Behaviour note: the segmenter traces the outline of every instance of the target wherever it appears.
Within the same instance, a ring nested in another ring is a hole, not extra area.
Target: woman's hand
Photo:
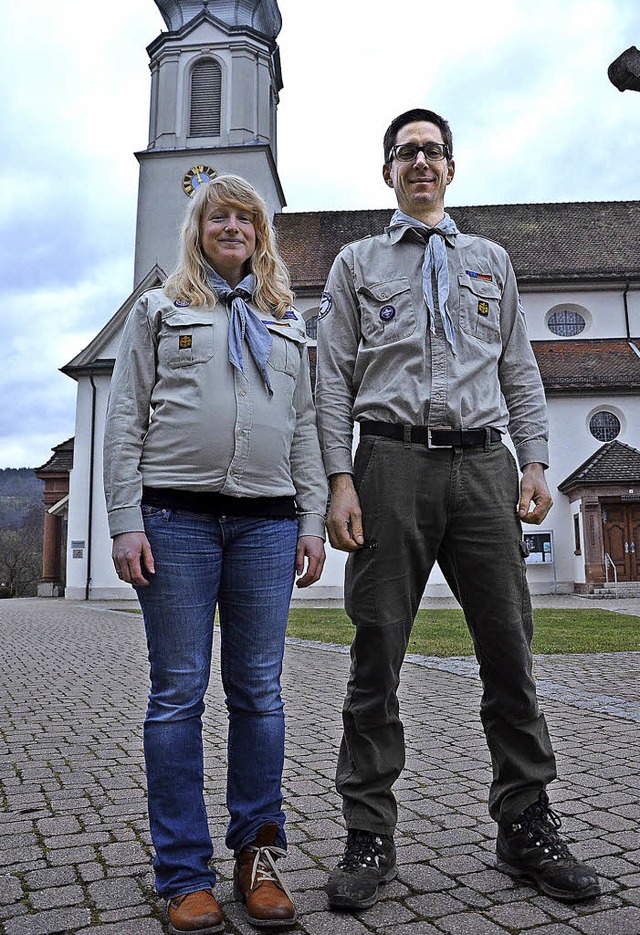
[[[296,586],[300,588],[307,587],[320,579],[325,560],[324,540],[316,536],[306,535],[298,538],[296,553],[296,573],[301,576],[296,580]],[[305,558],[307,563],[307,569],[304,575]]]
[[[112,557],[116,572],[122,580],[135,586],[144,586],[150,584],[144,573],[152,576],[155,572],[155,566],[150,544],[144,532],[129,532],[115,536],[113,540]]]

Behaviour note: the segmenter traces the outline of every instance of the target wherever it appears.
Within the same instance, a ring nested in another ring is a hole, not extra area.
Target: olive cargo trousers
[[[516,509],[519,496],[519,474],[510,451],[500,442],[474,448],[429,449],[424,445],[373,436],[362,437],[355,457],[354,480],[362,506],[365,546],[348,557],[345,581],[345,608],[356,628],[351,650],[351,669],[343,711],[344,732],[338,759],[336,786],[342,796],[346,827],[393,835],[398,813],[392,787],[404,767],[405,745],[397,695],[401,669],[415,617],[430,572],[436,559],[464,612],[479,664],[483,690],[480,713],[491,757],[493,776],[489,797],[489,814],[500,823],[513,821],[556,776],[555,760],[544,717],[539,711],[532,671],[532,611],[523,558],[526,553]]]

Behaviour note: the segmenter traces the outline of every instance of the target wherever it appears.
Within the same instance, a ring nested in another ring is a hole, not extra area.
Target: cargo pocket
[[[466,333],[486,343],[496,343],[501,340],[500,323],[500,307],[501,291],[495,283],[472,278],[461,273],[458,277],[459,295],[459,317],[461,329]]]
[[[418,325],[412,298],[409,278],[403,278],[364,284],[357,289],[361,313],[361,329],[363,337],[368,344],[374,346],[384,346],[412,335]]]

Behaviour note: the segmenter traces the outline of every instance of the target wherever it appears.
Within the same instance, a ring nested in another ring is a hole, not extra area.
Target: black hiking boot
[[[561,823],[560,818],[550,809],[548,795],[541,790],[538,801],[526,808],[512,824],[499,826],[496,845],[496,868],[509,876],[531,882],[547,895],[562,901],[572,902],[599,896],[600,890],[597,873],[576,859],[558,833]]]
[[[354,911],[371,907],[377,902],[379,885],[392,880],[397,874],[395,845],[391,836],[378,835],[367,831],[349,828],[344,856],[330,875],[329,880],[325,888],[331,908]]]

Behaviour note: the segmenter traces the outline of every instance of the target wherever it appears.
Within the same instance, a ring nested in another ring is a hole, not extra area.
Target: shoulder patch
[[[175,307],[182,308],[190,306],[190,302],[185,300],[177,300],[173,303]]]
[[[318,317],[319,320],[327,316],[331,310],[333,305],[333,299],[331,293],[325,290],[322,294],[319,308]]]
[[[297,321],[298,317],[292,309],[288,309],[283,315],[281,320],[293,320]]]

